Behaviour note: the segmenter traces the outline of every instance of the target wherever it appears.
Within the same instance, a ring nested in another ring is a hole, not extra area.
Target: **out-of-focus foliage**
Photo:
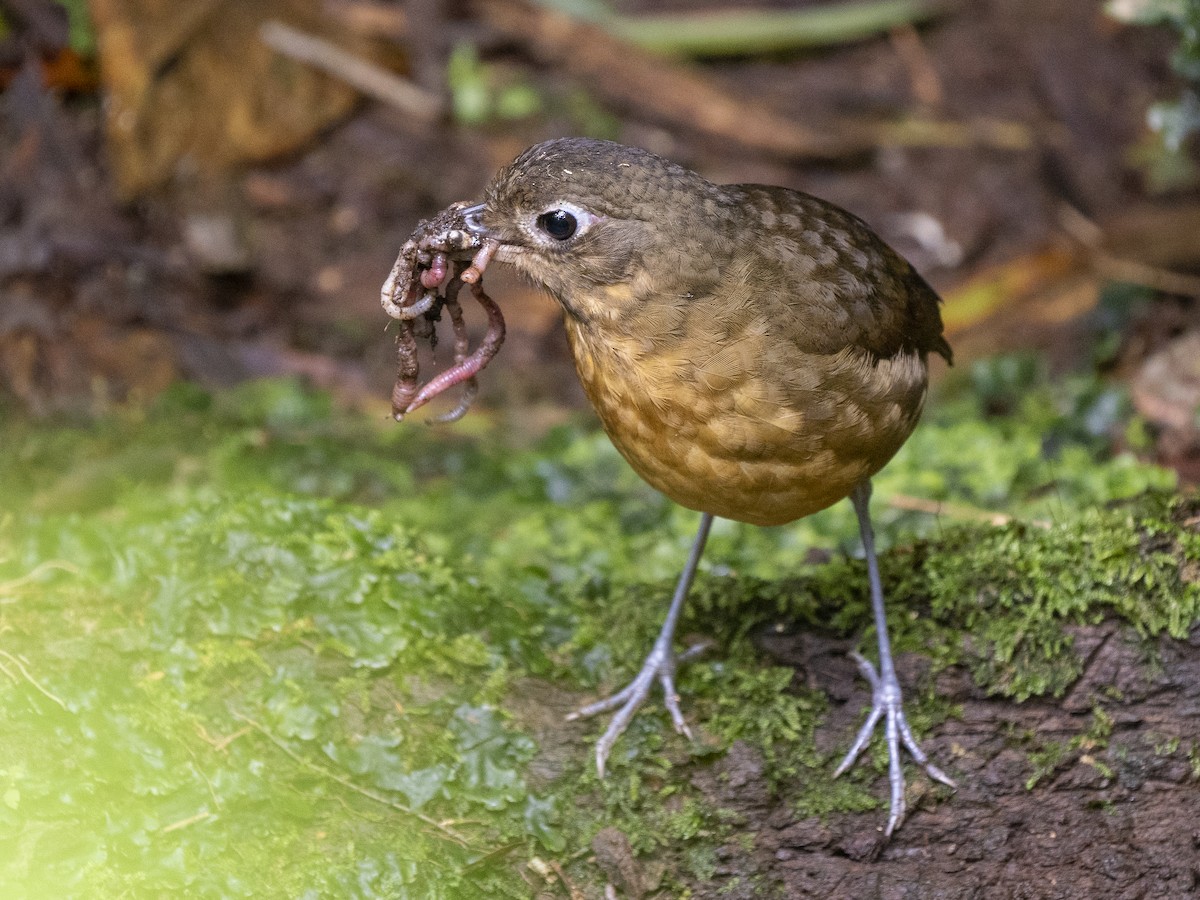
[[[1178,33],[1180,43],[1173,57],[1173,64],[1179,74],[1193,82],[1200,83],[1200,3],[1195,0],[1110,0],[1108,7],[1109,13],[1120,20],[1148,25],[1167,25]]]
[[[451,429],[397,427],[333,410],[326,398],[287,382],[258,382],[216,397],[182,385],[145,413],[126,412],[94,424],[31,425],[10,417],[0,429],[0,715],[0,881],[8,898],[77,895],[496,897],[529,895],[518,869],[535,855],[566,861],[606,822],[623,827],[639,853],[670,844],[685,862],[664,877],[669,891],[705,874],[730,824],[689,782],[668,777],[669,759],[710,757],[736,739],[760,748],[777,788],[808,813],[871,807],[870,767],[835,785],[811,737],[825,698],[789,685],[790,670],[763,666],[746,633],[766,618],[854,634],[869,622],[862,562],[850,555],[813,568],[798,564],[812,544],[855,551],[853,516],[846,504],[786,529],[718,523],[684,628],[713,635],[720,647],[682,672],[689,716],[707,738],[687,746],[652,712],[639,715],[613,755],[608,783],[597,784],[586,745],[569,746],[531,772],[539,717],[536,684],[586,693],[626,677],[652,637],[697,519],[643,486],[599,432],[562,427],[525,449],[480,414]],[[1109,453],[1107,435],[1124,420],[1124,399],[1088,380],[1051,388],[1032,363],[1008,359],[980,366],[944,395],[878,484],[875,506],[881,537],[928,533],[930,541],[883,558],[884,574],[895,609],[925,606],[933,615],[892,617],[898,646],[930,653],[939,665],[963,661],[989,689],[1020,696],[1061,689],[1074,670],[1062,624],[1116,614],[1146,633],[1178,632],[1195,618],[1200,591],[1180,582],[1181,558],[1200,559],[1200,548],[1174,533],[1172,500],[1154,493],[1128,509],[1103,504],[1174,483],[1170,473]],[[888,502],[901,494],[1008,511],[1022,518],[1009,526],[959,525]],[[913,696],[919,727],[948,714],[933,696]],[[964,624],[979,632],[969,647],[960,638]]]
[[[1122,21],[1146,25],[1166,25],[1178,34],[1179,44],[1172,57],[1173,68],[1190,84],[1177,99],[1153,104],[1147,114],[1148,125],[1161,136],[1164,151],[1161,159],[1152,160],[1151,176],[1164,188],[1174,182],[1193,182],[1196,175],[1195,161],[1186,153],[1185,142],[1200,129],[1200,9],[1200,0],[1109,0],[1107,8],[1110,15]]]
[[[86,0],[56,0],[67,12],[69,28],[69,47],[84,57],[91,57],[95,51],[95,35],[88,12]],[[0,40],[8,35],[12,27],[0,10]]]
[[[564,84],[554,91],[543,92],[518,70],[495,63],[486,63],[480,59],[477,49],[469,43],[457,44],[448,59],[446,79],[451,99],[451,108],[455,118],[460,123],[477,126],[501,121],[521,119],[542,114],[562,117],[576,133],[600,138],[615,139],[620,135],[620,122],[582,87]]]
[[[507,120],[524,118],[538,113],[542,107],[542,98],[534,87],[525,79],[483,63],[473,45],[460,42],[449,56],[447,67],[447,84],[450,90],[454,116],[459,122],[470,125],[479,125],[496,119]]]
[[[86,0],[58,0],[67,9],[70,27],[70,46],[77,52],[86,57],[91,57],[95,52],[96,47],[95,34],[87,6]]]

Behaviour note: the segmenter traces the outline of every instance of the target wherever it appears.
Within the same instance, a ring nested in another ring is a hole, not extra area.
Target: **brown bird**
[[[495,255],[547,290],[561,304],[572,352],[583,385],[611,440],[640,476],[671,499],[702,513],[699,530],[658,638],[637,677],[623,691],[580,710],[575,717],[617,710],[595,750],[600,775],[614,743],[658,680],[676,730],[689,735],[674,683],[673,633],[715,515],[766,526],[790,522],[850,497],[858,518],[866,555],[879,651],[879,672],[857,653],[854,658],[873,688],[873,708],[836,774],[852,765],[882,718],[886,724],[891,796],[888,835],[905,815],[900,742],[932,778],[954,787],[916,743],[903,714],[901,690],[893,665],[868,507],[872,477],[894,455],[916,426],[927,392],[927,357],[932,351],[951,361],[934,290],[862,220],[826,201],[789,189],[751,184],[721,185],[646,151],[604,141],[572,138],[548,141],[530,148],[494,177],[481,204],[463,211],[474,233],[500,245]]]

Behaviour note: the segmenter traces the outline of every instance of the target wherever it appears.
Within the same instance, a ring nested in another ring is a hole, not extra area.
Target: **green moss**
[[[1040,746],[1029,753],[1029,760],[1033,768],[1032,774],[1026,779],[1025,788],[1031,790],[1048,777],[1054,774],[1068,761],[1078,760],[1092,767],[1105,779],[1112,779],[1116,773],[1105,762],[1097,757],[1095,752],[1107,750],[1113,726],[1113,719],[1102,706],[1095,706],[1092,712],[1092,719],[1087,729],[1069,740],[1040,742]],[[1035,741],[1037,737],[1027,734],[1024,740]]]
[[[184,385],[149,409],[86,424],[0,423],[0,478],[7,506],[0,516],[0,760],[0,883],[23,886],[25,895],[178,893],[229,896],[269,887],[284,895],[467,897],[528,896],[520,867],[535,856],[560,860],[582,884],[600,878],[579,855],[602,823],[620,826],[638,853],[667,863],[663,890],[675,897],[712,872],[715,849],[744,831],[735,815],[714,805],[677,767],[706,764],[740,739],[761,753],[769,786],[804,816],[877,806],[870,779],[883,768],[880,751],[839,782],[812,742],[826,699],[763,660],[751,637],[766,623],[874,642],[852,512],[846,504],[783,530],[718,523],[681,630],[716,644],[680,672],[685,711],[700,736],[694,743],[675,735],[656,704],[638,715],[615,749],[606,782],[595,779],[589,745],[571,746],[547,769],[531,736],[547,725],[517,692],[537,679],[590,696],[621,685],[637,668],[656,631],[697,520],[647,489],[594,429],[564,427],[529,445],[474,415],[455,429],[400,428],[333,410],[327,398],[288,382],[260,382],[214,397]],[[929,656],[936,670],[963,663],[986,690],[1017,698],[1063,691],[1080,670],[1066,625],[1115,618],[1142,635],[1181,634],[1200,616],[1198,501],[1169,494],[1170,474],[1107,454],[1083,423],[1099,395],[1080,386],[1063,398],[1035,385],[988,400],[1005,412],[992,416],[973,389],[944,402],[878,482],[874,508],[881,539],[903,542],[881,558],[896,647]],[[1009,525],[954,524],[889,503],[897,495],[943,498],[1018,515]],[[909,688],[910,714],[919,732],[955,713],[924,684]],[[830,563],[798,565],[812,545],[832,550]]]
[[[1047,777],[1057,771],[1060,766],[1068,756],[1069,752],[1066,742],[1058,741],[1051,741],[1038,749],[1029,753],[1029,761],[1033,768],[1033,773],[1026,779],[1025,786],[1027,790],[1031,790]]]
[[[1144,635],[1164,633],[1181,638],[1200,615],[1200,584],[1185,578],[1184,566],[1200,553],[1196,535],[1179,526],[1196,503],[1162,494],[1146,494],[1136,502],[1107,509],[1090,509],[1046,527],[1018,522],[997,529],[965,529],[949,535],[923,563],[932,615],[955,624],[976,679],[991,690],[1021,699],[1040,694],[1060,694],[1079,674],[1081,662],[1071,651],[1073,641],[1064,624],[1095,623],[1108,616],[1122,620]]]

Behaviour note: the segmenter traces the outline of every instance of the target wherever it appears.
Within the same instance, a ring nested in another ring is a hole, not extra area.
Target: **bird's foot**
[[[656,643],[636,677],[622,690],[608,697],[583,707],[567,716],[569,721],[585,718],[615,709],[617,710],[595,747],[595,756],[598,774],[603,779],[607,760],[612,748],[650,692],[656,679],[661,684],[666,708],[677,732],[691,739],[692,733],[685,721],[679,705],[680,698],[675,686],[674,676],[676,664],[697,655],[708,647],[705,643],[698,644],[676,657],[670,646]]]
[[[885,734],[889,758],[890,812],[885,833],[889,837],[903,820],[906,810],[905,785],[900,756],[901,743],[931,778],[952,788],[956,788],[954,781],[932,763],[916,742],[903,711],[901,689],[894,672],[881,677],[869,661],[855,651],[851,655],[873,690],[872,709],[849,750],[834,773],[835,778],[849,769],[867,745],[880,718],[885,720]]]

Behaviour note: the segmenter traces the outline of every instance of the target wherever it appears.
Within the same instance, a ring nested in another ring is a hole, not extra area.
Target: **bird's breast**
[[[653,486],[683,506],[755,524],[779,525],[832,505],[884,465],[914,429],[927,388],[924,357],[913,353],[878,361],[850,350],[826,356],[799,351],[779,323],[750,314],[731,320],[682,303],[648,307],[650,314],[603,322],[566,317],[573,355],[583,386],[612,441],[637,472]]]

